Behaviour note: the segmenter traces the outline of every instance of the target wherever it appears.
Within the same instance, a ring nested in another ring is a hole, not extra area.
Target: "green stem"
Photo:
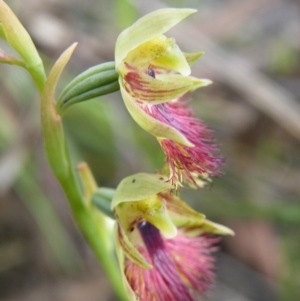
[[[94,252],[111,282],[113,287],[119,298],[123,301],[128,300],[123,289],[121,276],[116,259],[110,249],[105,247],[105,241],[108,235],[103,228],[101,234],[99,231],[99,226],[95,221],[95,217],[91,210],[91,208],[84,203],[82,194],[79,188],[71,162],[69,152],[66,143],[62,121],[60,116],[56,110],[54,100],[56,86],[61,73],[68,61],[76,45],[74,44],[64,52],[55,64],[49,75],[44,88],[42,96],[41,113],[41,119],[44,137],[44,142],[45,150],[48,160],[53,172],[60,183],[66,195],[72,210],[73,214],[78,225]]]
[[[46,80],[46,76],[43,65],[42,63],[36,66],[27,66],[27,68],[26,68],[30,74],[39,92],[42,93],[45,85]]]
[[[126,301],[128,300],[123,289],[121,276],[114,253],[110,252],[104,247],[104,242],[107,238],[107,234],[102,231],[102,235],[98,231],[94,221],[91,217],[91,213],[88,207],[84,203],[72,168],[69,159],[69,167],[68,174],[64,177],[59,177],[58,179],[68,199],[74,216],[78,224],[86,239],[90,245],[101,264],[103,269],[107,275],[116,293],[120,299]]]
[[[9,45],[17,51],[24,61],[26,68],[33,79],[39,91],[42,95],[41,112],[41,120],[44,138],[44,142],[45,150],[48,160],[53,172],[60,183],[67,197],[74,216],[79,226],[103,267],[120,299],[125,301],[127,298],[123,290],[121,278],[121,274],[117,266],[116,260],[110,250],[104,246],[107,235],[103,229],[99,238],[99,228],[95,221],[94,215],[90,208],[84,203],[82,195],[77,183],[74,171],[72,167],[69,154],[64,135],[62,120],[55,107],[55,89],[60,75],[68,61],[76,45],[72,45],[68,50],[64,52],[57,62],[56,62],[47,79],[45,73],[42,61],[34,45],[30,36],[8,5],[4,1],[0,0],[0,37],[5,39]],[[118,76],[114,69],[114,63],[110,63],[104,67],[114,70],[111,76],[111,80],[116,81]],[[35,208],[30,205],[31,211]]]

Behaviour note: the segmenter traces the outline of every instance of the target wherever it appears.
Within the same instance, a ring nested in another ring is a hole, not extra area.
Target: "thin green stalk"
[[[80,191],[72,168],[69,168],[68,175],[65,177],[58,178],[59,181],[68,199],[74,216],[82,232],[95,253],[95,254],[100,262],[103,269],[120,299],[121,300],[128,301],[123,289],[121,276],[114,253],[110,252],[105,248],[104,243],[110,233],[99,233],[97,226],[91,215],[89,208],[84,204],[82,195]],[[71,167],[70,160],[69,162],[69,167]]]
[[[34,66],[27,66],[27,68],[26,68],[30,74],[39,92],[42,93],[46,80],[46,76],[42,62],[41,64]]]
[[[61,73],[68,61],[76,45],[74,44],[64,52],[55,64],[49,75],[42,95],[41,114],[41,119],[44,137],[44,143],[46,155],[53,172],[60,183],[66,195],[77,223],[101,264],[120,300],[128,300],[123,289],[121,276],[116,259],[110,249],[105,247],[105,240],[109,234],[104,232],[104,229],[99,233],[99,226],[96,222],[93,214],[88,205],[83,202],[83,197],[77,183],[74,171],[71,164],[69,153],[65,140],[63,126],[61,118],[58,114],[55,107],[54,96],[57,83]]]

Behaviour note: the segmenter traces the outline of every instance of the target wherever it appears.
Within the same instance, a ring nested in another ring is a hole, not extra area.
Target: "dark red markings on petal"
[[[129,72],[125,74],[124,79],[124,84],[127,91],[137,100],[142,100],[151,102],[157,100],[161,96],[167,95],[170,93],[178,91],[185,90],[185,88],[181,86],[181,87],[172,88],[172,84],[171,82],[168,89],[155,89],[150,86],[151,80],[155,80],[155,72],[150,67],[146,73],[152,78],[147,79],[143,78],[141,74],[138,70],[129,71]]]
[[[138,72],[129,72],[124,76],[125,82],[125,83],[129,85],[131,91],[139,90],[144,91],[149,84],[149,82],[143,79]]]

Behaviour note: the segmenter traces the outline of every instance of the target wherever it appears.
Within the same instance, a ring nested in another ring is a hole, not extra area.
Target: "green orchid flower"
[[[173,186],[166,181],[166,177],[156,174],[147,174],[141,173],[126,178],[119,184],[112,201],[112,207],[117,221],[115,231],[116,248],[123,278],[124,285],[130,300],[150,301],[181,300],[195,301],[192,290],[205,293],[213,281],[214,260],[212,254],[216,249],[216,244],[219,239],[216,235],[233,235],[232,231],[226,227],[207,220],[203,214],[197,212],[190,207],[177,196],[172,193]]]
[[[198,88],[209,85],[212,81],[205,79],[200,79],[190,76],[191,72],[190,66],[202,56],[204,52],[188,53],[182,52],[173,38],[166,37],[164,33],[188,16],[197,11],[193,9],[181,9],[169,8],[156,11],[145,16],[123,31],[117,39],[115,51],[115,63],[119,78],[120,89],[125,105],[135,121],[144,129],[156,137],[166,155],[166,159],[169,166],[169,177],[172,183],[179,184],[183,181],[188,181],[197,185],[197,178],[219,175],[218,169],[223,161],[215,155],[216,151],[209,129],[193,116],[191,110],[187,108],[186,103],[182,101],[182,97]]]

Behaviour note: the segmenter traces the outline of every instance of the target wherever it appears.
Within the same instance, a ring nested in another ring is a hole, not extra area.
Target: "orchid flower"
[[[194,117],[191,109],[187,108],[186,103],[182,100],[183,96],[198,88],[209,85],[211,81],[190,76],[191,71],[190,67],[204,52],[190,53],[183,53],[178,46],[173,38],[168,38],[163,34],[179,22],[197,10],[191,9],[179,9],[169,8],[158,10],[149,14],[140,19],[120,34],[116,42],[115,55],[116,70],[119,74],[119,80],[121,93],[126,106],[135,121],[144,129],[156,137],[166,155],[166,159],[169,166],[169,181],[178,185],[183,181],[187,181],[197,184],[198,177],[207,177],[219,175],[218,169],[224,160],[216,156],[217,151],[209,129],[198,119]]]
[[[116,191],[112,203],[112,208],[117,220],[115,235],[117,252],[125,287],[130,300],[151,301],[195,301],[194,292],[206,293],[214,279],[214,259],[211,254],[217,249],[216,244],[219,239],[216,235],[233,235],[232,231],[226,227],[206,220],[204,215],[195,211],[178,197],[171,193],[172,185],[166,181],[166,177],[155,174],[137,174],[126,178],[121,182]]]

